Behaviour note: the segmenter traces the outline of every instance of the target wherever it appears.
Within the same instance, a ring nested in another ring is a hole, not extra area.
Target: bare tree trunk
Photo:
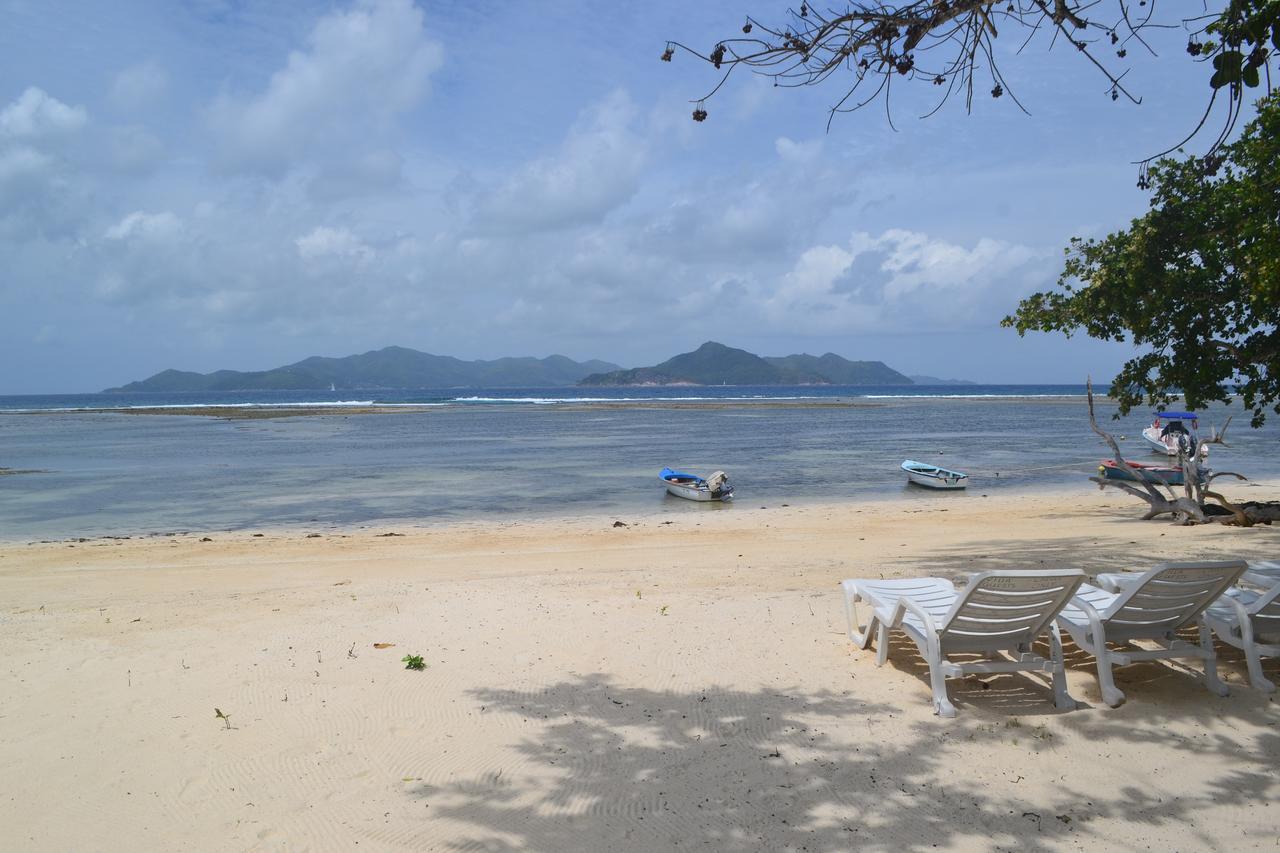
[[[1090,422],[1093,430],[1105,440],[1112,450],[1116,464],[1123,470],[1129,470],[1143,487],[1143,492],[1126,481],[1115,481],[1100,477],[1090,478],[1101,487],[1109,486],[1120,489],[1146,501],[1150,507],[1143,517],[1144,521],[1165,514],[1172,514],[1177,524],[1203,523],[1206,519],[1200,504],[1192,498],[1190,487],[1185,487],[1185,497],[1177,497],[1168,483],[1139,468],[1130,468],[1124,459],[1114,438],[1098,426],[1095,414],[1091,377],[1087,381],[1087,391]],[[1187,476],[1186,463],[1184,459],[1184,484],[1190,484],[1193,478]],[[1156,487],[1157,481],[1168,490],[1168,496],[1160,492]]]
[[[1147,520],[1166,514],[1174,515],[1175,523],[1184,525],[1213,522],[1249,527],[1257,523],[1269,524],[1280,519],[1280,504],[1259,504],[1251,502],[1238,506],[1228,501],[1223,495],[1207,488],[1215,478],[1225,476],[1247,481],[1244,476],[1234,472],[1218,472],[1204,477],[1199,459],[1202,444],[1223,443],[1226,427],[1204,443],[1196,440],[1179,443],[1178,466],[1183,472],[1183,496],[1177,496],[1172,486],[1163,479],[1141,468],[1129,468],[1114,438],[1098,426],[1095,414],[1091,378],[1087,383],[1090,422],[1094,431],[1106,440],[1112,450],[1116,464],[1123,470],[1130,470],[1142,489],[1129,482],[1110,480],[1100,476],[1089,478],[1101,487],[1113,487],[1146,501],[1150,507],[1142,520]],[[1204,501],[1210,497],[1224,507],[1231,515],[1206,516]],[[1167,496],[1158,489],[1157,484],[1167,490]]]

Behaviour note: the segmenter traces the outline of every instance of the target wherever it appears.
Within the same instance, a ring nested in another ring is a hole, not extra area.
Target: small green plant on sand
[[[664,616],[668,615],[669,605],[663,605],[659,611],[660,615]]]
[[[406,655],[402,660],[406,665],[405,669],[420,671],[425,669],[426,665],[421,655]]]
[[[224,721],[227,730],[231,729],[230,720],[230,715],[223,712],[220,709],[215,707],[215,717]]]

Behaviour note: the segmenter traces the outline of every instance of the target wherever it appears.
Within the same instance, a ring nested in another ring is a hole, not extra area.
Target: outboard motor
[[[710,491],[713,496],[722,499],[731,495],[733,490],[726,473],[722,471],[715,471],[706,479],[706,483]]]

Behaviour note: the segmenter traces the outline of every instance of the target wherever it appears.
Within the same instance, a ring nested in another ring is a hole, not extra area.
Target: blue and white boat
[[[964,489],[967,485],[967,474],[912,460],[905,460],[900,467],[907,473],[909,482],[931,489]]]
[[[724,471],[716,471],[705,479],[695,475],[674,470],[665,466],[660,473],[660,478],[666,487],[667,492],[674,496],[700,502],[713,501],[726,501],[732,499],[733,487]]]
[[[1169,456],[1178,456],[1180,447],[1185,446],[1189,449],[1192,442],[1198,440],[1198,415],[1188,412],[1158,412],[1154,415],[1152,425],[1143,429],[1142,437],[1153,452]],[[1201,445],[1201,455],[1207,455],[1207,446]]]

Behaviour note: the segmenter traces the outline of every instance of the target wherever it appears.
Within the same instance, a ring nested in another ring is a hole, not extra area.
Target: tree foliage
[[[1207,111],[1192,135],[1204,127],[1220,95],[1226,94],[1225,118],[1211,150],[1228,138],[1246,101],[1245,90],[1263,84],[1272,89],[1269,61],[1273,50],[1280,50],[1280,0],[1230,0],[1217,11],[1188,14],[1201,4],[1179,0],[1173,12],[1157,14],[1157,0],[886,0],[847,2],[842,10],[822,9],[806,0],[771,24],[746,16],[739,35],[721,39],[705,52],[672,40],[660,57],[670,62],[678,48],[709,63],[723,75],[711,91],[695,101],[694,120],[708,119],[707,103],[740,67],[771,78],[778,87],[814,86],[834,80],[840,94],[831,108],[827,127],[838,113],[851,112],[883,98],[887,114],[893,86],[913,82],[938,88],[938,108],[953,95],[962,93],[968,108],[976,92],[1016,98],[997,61],[995,43],[1001,34],[1022,41],[1018,54],[1036,38],[1076,51],[1107,79],[1109,97],[1141,101],[1123,83],[1131,50],[1153,53],[1143,36],[1151,28],[1181,27],[1188,32],[1187,53],[1212,67]]]
[[[1262,425],[1268,408],[1280,414],[1280,93],[1259,101],[1257,115],[1238,140],[1209,155],[1160,160],[1150,168],[1151,209],[1125,229],[1100,240],[1074,238],[1066,251],[1066,263],[1056,291],[1032,294],[1002,324],[1026,331],[1084,332],[1092,338],[1130,342],[1147,350],[1125,364],[1110,389],[1124,414],[1140,403],[1168,403],[1179,391],[1193,410],[1212,400],[1228,401],[1236,393],[1251,412],[1253,426]]]

